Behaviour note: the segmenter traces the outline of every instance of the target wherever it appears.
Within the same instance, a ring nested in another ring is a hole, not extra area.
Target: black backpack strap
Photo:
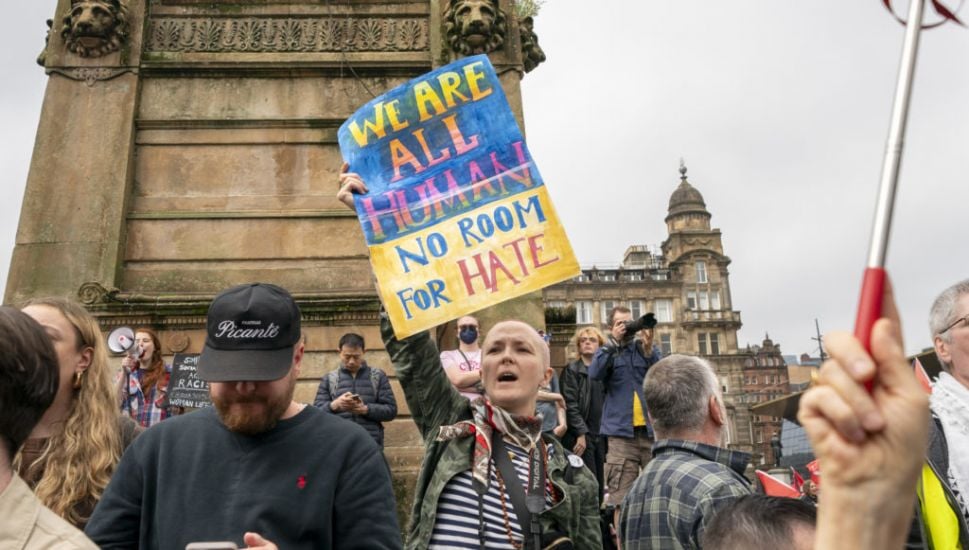
[[[501,434],[496,430],[492,431],[492,455],[498,471],[503,479],[505,489],[511,501],[523,534],[523,540],[528,542],[529,536],[531,515],[526,504],[526,500],[524,488],[512,463],[502,439]]]

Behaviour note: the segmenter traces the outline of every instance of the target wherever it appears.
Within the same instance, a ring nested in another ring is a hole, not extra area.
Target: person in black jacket
[[[319,408],[336,414],[365,428],[379,446],[383,448],[383,423],[393,420],[397,414],[397,405],[387,377],[381,370],[368,366],[363,358],[365,350],[365,343],[363,337],[354,333],[347,333],[340,338],[338,345],[341,362],[339,367],[321,379],[314,405]]]
[[[582,458],[586,465],[595,475],[600,487],[600,502],[604,489],[603,467],[606,451],[606,437],[598,435],[604,398],[604,390],[602,382],[590,379],[588,375],[588,367],[598,349],[605,341],[600,331],[593,327],[586,327],[578,330],[574,338],[577,356],[562,372],[561,377],[562,394],[566,402],[566,415],[568,428],[563,441],[564,445]]]
[[[206,340],[198,365],[198,378],[208,382],[213,406],[161,422],[139,436],[127,450],[86,527],[86,534],[102,549],[182,550],[192,542],[232,541],[239,546],[266,550],[285,549],[395,550],[402,547],[389,469],[378,447],[361,427],[292,399],[303,361],[300,310],[289,293],[276,285],[250,284],[230,288],[215,298],[208,311]]]

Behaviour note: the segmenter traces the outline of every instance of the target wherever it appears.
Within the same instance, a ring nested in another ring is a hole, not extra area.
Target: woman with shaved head
[[[424,438],[426,453],[416,488],[414,505],[408,529],[407,549],[481,548],[518,550],[522,548],[591,549],[602,548],[598,510],[598,484],[579,457],[568,453],[555,438],[541,435],[542,418],[535,413],[539,388],[547,383],[552,373],[548,346],[533,327],[519,321],[502,321],[490,329],[482,346],[480,376],[484,394],[471,400],[461,395],[448,379],[437,349],[426,331],[399,341],[386,317],[382,322],[382,334],[414,420]],[[368,192],[360,176],[348,172],[346,163],[341,172],[338,199],[352,209],[354,195]]]
[[[556,439],[541,434],[541,418],[535,415],[538,390],[552,376],[548,346],[532,327],[519,321],[501,321],[489,331],[482,347],[481,379],[485,394],[469,402],[450,383],[441,366],[436,347],[426,332],[398,341],[386,319],[381,330],[413,417],[425,441],[426,453],[418,483],[409,529],[408,548],[522,548],[526,539],[542,538],[540,548],[601,549],[598,508],[598,483],[579,457],[566,451]],[[530,491],[524,497],[525,488],[542,487],[542,491]]]

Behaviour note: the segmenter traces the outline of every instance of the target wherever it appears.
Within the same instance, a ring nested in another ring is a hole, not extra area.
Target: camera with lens
[[[645,329],[651,329],[655,327],[657,323],[655,316],[652,312],[649,312],[637,319],[624,321],[625,329],[624,340],[629,340],[633,338],[638,331]]]

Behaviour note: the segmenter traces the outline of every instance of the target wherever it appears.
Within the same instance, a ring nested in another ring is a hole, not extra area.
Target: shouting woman
[[[120,385],[121,399],[121,410],[127,412],[137,423],[146,428],[169,417],[172,413],[165,400],[172,367],[164,364],[161,353],[160,342],[156,333],[150,328],[142,327],[135,330],[134,354],[123,359]]]

